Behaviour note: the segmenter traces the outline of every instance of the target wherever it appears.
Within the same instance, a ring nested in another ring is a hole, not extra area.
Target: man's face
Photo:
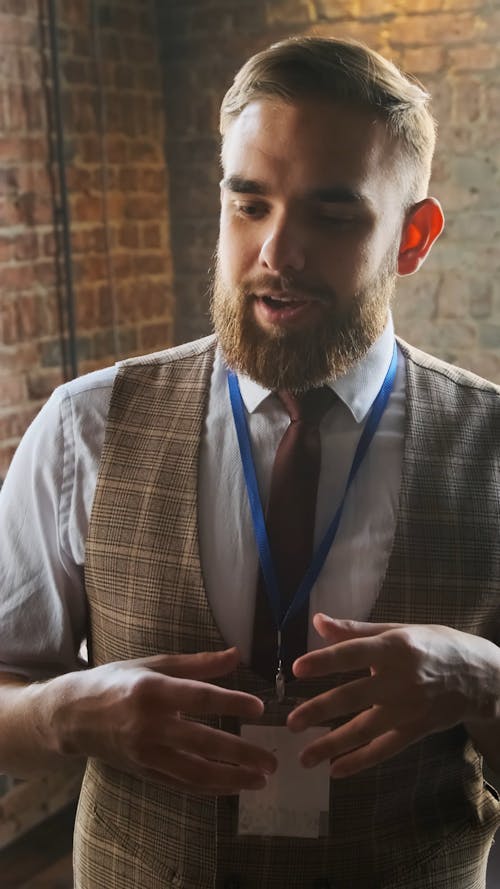
[[[224,144],[221,223],[212,305],[213,322],[229,366],[244,372],[268,388],[308,389],[343,373],[364,354],[383,329],[394,287],[404,212],[398,149],[390,140],[384,122],[370,111],[320,100],[304,100],[289,104],[277,99],[253,101],[232,124]]]

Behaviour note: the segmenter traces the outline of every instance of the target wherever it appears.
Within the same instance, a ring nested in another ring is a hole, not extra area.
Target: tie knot
[[[311,425],[319,425],[323,417],[334,403],[336,395],[330,387],[324,386],[319,388],[311,389],[299,395],[296,395],[287,390],[280,390],[276,393],[289,414],[291,422],[303,421]]]

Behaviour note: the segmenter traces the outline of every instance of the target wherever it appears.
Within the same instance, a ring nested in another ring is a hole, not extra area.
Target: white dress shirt
[[[0,668],[38,679],[81,667],[78,651],[86,633],[86,605],[83,571],[87,531],[116,367],[85,375],[56,389],[25,435],[17,451],[0,494]],[[258,560],[241,463],[228,394],[226,366],[217,351],[211,380],[208,407],[202,435],[199,484],[199,516],[201,563],[209,603],[227,645],[238,645],[244,660],[249,660]],[[338,533],[310,597],[310,616],[320,610],[333,616],[367,619],[384,578],[394,536],[403,452],[405,376],[403,355],[399,352],[395,385],[376,434],[348,494]],[[349,373],[331,384],[339,398],[321,423],[322,458],[317,505],[315,543],[320,541],[342,497],[352,460],[368,413],[386,375],[395,341],[392,320],[365,357]],[[238,377],[246,411],[259,488],[265,505],[276,448],[290,420],[278,399],[245,376]],[[310,623],[309,648],[323,644]]]

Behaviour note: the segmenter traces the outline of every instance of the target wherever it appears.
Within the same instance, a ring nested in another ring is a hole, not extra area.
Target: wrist
[[[30,704],[33,715],[33,728],[36,733],[40,747],[50,755],[60,758],[77,757],[81,758],[84,754],[79,748],[76,731],[75,721],[72,717],[72,701],[79,674],[70,673],[65,675],[31,685],[25,690],[30,696]]]

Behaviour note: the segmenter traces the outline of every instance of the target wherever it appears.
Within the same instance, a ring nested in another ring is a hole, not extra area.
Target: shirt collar
[[[370,409],[382,385],[391,361],[394,345],[394,329],[392,317],[390,313],[386,326],[382,334],[371,346],[365,356],[356,363],[346,374],[335,380],[327,383],[350,411],[357,423],[361,423]],[[247,411],[252,414],[270,394],[271,390],[264,388],[244,374],[238,374],[239,386],[243,402]]]

